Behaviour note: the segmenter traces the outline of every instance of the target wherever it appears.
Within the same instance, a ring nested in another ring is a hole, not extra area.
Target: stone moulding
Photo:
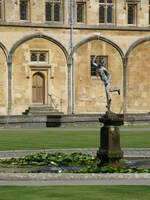
[[[5,55],[7,60],[8,60],[8,52],[6,47],[0,42],[0,47],[3,51]]]

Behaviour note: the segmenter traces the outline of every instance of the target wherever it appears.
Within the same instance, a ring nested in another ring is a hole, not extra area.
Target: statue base
[[[101,166],[112,163],[112,164],[121,161],[119,160],[123,158],[123,151],[121,150],[120,143],[120,131],[119,126],[123,125],[124,123],[123,115],[113,113],[109,111],[110,112],[108,112],[100,118],[99,117],[99,122],[103,123],[105,125],[101,128],[100,133],[100,139],[101,137],[100,143],[100,147],[97,153],[97,155],[100,160],[100,166]]]

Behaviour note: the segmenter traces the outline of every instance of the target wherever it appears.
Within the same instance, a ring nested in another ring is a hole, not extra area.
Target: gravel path
[[[0,181],[0,186],[53,186],[66,185],[64,186],[71,185],[104,185],[139,185],[150,186],[150,180],[141,179],[139,180],[129,179],[131,180],[114,180],[108,179],[106,180],[81,180],[75,181],[77,180],[67,181],[34,181]]]
[[[0,186],[4,185],[27,186],[39,186],[58,185],[150,185],[150,174],[47,174],[43,173],[45,174],[40,173],[42,174],[0,174]]]

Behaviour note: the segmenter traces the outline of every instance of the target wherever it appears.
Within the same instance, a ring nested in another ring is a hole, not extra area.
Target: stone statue
[[[111,101],[110,92],[118,92],[119,96],[120,94],[120,89],[116,87],[115,87],[111,89],[110,88],[111,75],[110,72],[106,69],[104,65],[105,63],[104,64],[104,59],[102,59],[97,65],[96,60],[97,56],[96,55],[93,59],[92,64],[96,67],[98,68],[98,73],[100,77],[104,84],[106,93],[107,102],[107,106],[106,106],[108,110],[109,111],[110,111]]]

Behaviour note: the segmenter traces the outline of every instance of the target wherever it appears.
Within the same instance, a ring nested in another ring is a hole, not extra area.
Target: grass
[[[150,198],[150,187],[148,186],[61,186],[39,187],[24,187],[6,186],[2,186],[4,187],[0,187],[0,200],[25,200],[29,199],[36,200],[111,200],[142,200],[149,200]]]
[[[99,144],[99,131],[93,130],[88,131],[78,130],[75,131],[55,129],[36,129],[38,130],[32,129],[12,129],[10,130],[1,130],[0,133],[0,150],[14,150],[35,149],[45,149],[50,148],[48,149],[57,148],[98,148]],[[149,148],[150,146],[150,131],[122,131],[121,134],[121,146],[125,148],[125,147],[130,148]]]

